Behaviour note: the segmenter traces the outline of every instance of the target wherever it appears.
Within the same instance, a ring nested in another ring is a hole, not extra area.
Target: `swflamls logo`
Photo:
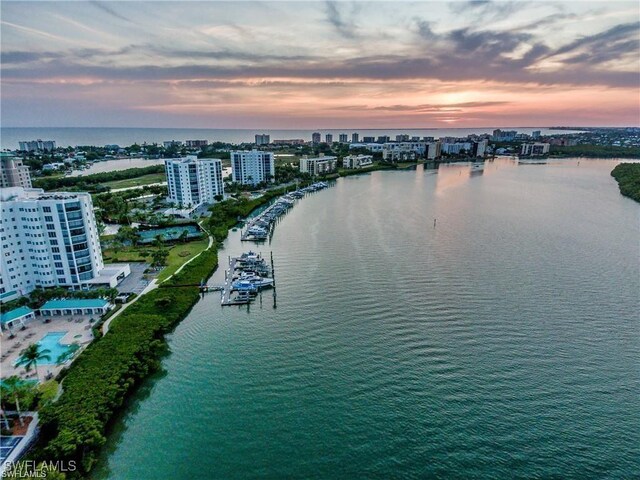
[[[48,461],[37,463],[31,460],[26,460],[19,462],[8,462],[4,464],[4,469],[2,472],[2,478],[47,478],[49,471],[55,471],[64,473],[67,472],[74,472],[77,468],[75,460],[65,461]]]

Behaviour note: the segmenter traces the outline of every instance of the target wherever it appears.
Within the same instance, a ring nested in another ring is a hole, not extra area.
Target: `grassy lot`
[[[167,278],[171,275],[183,264],[205,249],[208,244],[208,237],[183,244],[177,244],[169,248],[169,255],[167,258],[167,264],[159,274],[158,280],[161,281]],[[151,254],[158,248],[152,245],[141,246],[132,247],[123,247],[117,250],[108,249],[103,251],[103,257],[106,263],[131,262],[151,262]],[[198,283],[201,279],[195,279]]]
[[[153,174],[149,174],[134,178],[127,179],[108,182],[102,184],[112,189],[127,188],[131,187],[142,186],[166,181],[166,177],[164,173],[155,173]]]
[[[167,265],[160,273],[158,277],[158,281],[163,281],[171,275],[183,264],[205,249],[208,244],[208,237],[200,240],[174,246],[170,251],[167,260]],[[197,284],[202,279],[193,279]]]

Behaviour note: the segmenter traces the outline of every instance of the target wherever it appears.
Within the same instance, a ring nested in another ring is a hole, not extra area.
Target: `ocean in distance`
[[[19,141],[39,139],[56,141],[58,146],[102,146],[107,144],[130,145],[136,143],[159,143],[170,140],[189,140],[202,139],[232,143],[253,142],[255,134],[264,133],[271,135],[271,140],[280,139],[298,139],[311,140],[311,135],[315,130],[323,134],[332,133],[336,142],[340,133],[348,134],[350,140],[352,132],[358,132],[360,137],[369,136],[389,135],[394,141],[397,134],[407,134],[413,136],[433,136],[437,138],[447,136],[464,137],[470,134],[491,133],[496,127],[478,128],[424,129],[344,129],[291,130],[255,129],[197,129],[175,128],[104,128],[100,127],[82,128],[71,127],[65,128],[33,128],[1,127],[0,132],[1,136],[0,143],[2,149],[17,149]],[[502,130],[515,130],[528,134],[538,129],[544,134],[554,133],[558,134],[575,132],[566,130],[552,130],[542,127],[503,127]]]
[[[220,267],[208,283],[222,284],[228,257],[252,248],[274,256],[277,283],[277,309],[268,290],[251,308],[221,307],[219,294],[207,294],[167,338],[171,352],[162,360],[162,370],[143,384],[114,424],[94,479],[187,480],[287,478],[310,479],[640,479],[640,336],[639,205],[621,195],[610,173],[617,160],[563,159],[540,165],[523,165],[510,158],[498,158],[477,169],[468,164],[378,172],[338,179],[331,188],[304,197],[277,223],[271,243],[259,246],[239,240],[240,231],[232,232],[219,254]]]

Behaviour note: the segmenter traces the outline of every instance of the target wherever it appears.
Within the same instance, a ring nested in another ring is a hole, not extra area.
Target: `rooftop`
[[[217,161],[222,161],[218,158],[198,158],[197,155],[187,155],[186,157],[182,157],[176,158],[165,159],[165,165],[179,163],[186,164],[198,162]]]
[[[108,301],[103,299],[64,299],[60,300],[53,300],[47,301],[39,310],[62,309],[87,308],[100,308],[106,306],[108,303]]]
[[[7,323],[24,316],[34,312],[31,308],[24,306],[18,308],[2,314],[0,316],[0,323],[3,324]]]
[[[0,195],[0,201],[27,200],[49,200],[53,199],[57,200],[68,199],[75,199],[81,197],[88,196],[88,193],[78,192],[46,192],[42,189],[38,188],[8,187],[10,188],[3,188]]]

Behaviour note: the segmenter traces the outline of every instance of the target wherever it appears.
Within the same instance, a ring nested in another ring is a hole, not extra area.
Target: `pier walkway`
[[[232,287],[233,279],[233,275],[235,271],[237,260],[236,258],[230,258],[229,265],[229,269],[225,273],[225,283],[223,288],[222,293],[221,305],[225,306],[230,305],[240,305],[248,302],[244,300],[238,302],[231,299]]]

